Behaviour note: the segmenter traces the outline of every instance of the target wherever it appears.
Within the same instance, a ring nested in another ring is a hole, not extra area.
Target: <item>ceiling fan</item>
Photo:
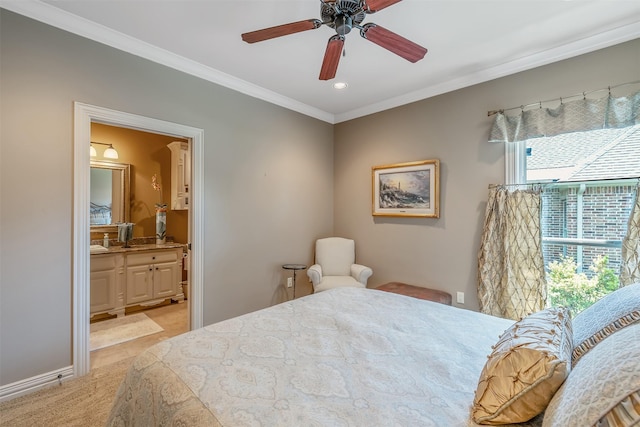
[[[371,14],[397,3],[402,0],[321,0],[321,19],[309,19],[263,29],[242,34],[242,39],[249,44],[300,32],[320,28],[323,24],[335,29],[336,34],[329,38],[319,76],[319,80],[329,80],[335,77],[341,53],[343,49],[346,35],[354,28],[359,29],[362,37],[413,63],[422,59],[427,54],[427,49],[409,40],[374,23],[361,24],[367,14]]]

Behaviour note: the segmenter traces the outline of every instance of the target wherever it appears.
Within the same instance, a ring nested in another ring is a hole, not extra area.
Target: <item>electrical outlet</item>
[[[293,286],[293,279],[290,277],[288,277],[287,280],[287,287],[290,288]]]
[[[464,292],[457,292],[457,296],[456,301],[458,304],[464,304]]]

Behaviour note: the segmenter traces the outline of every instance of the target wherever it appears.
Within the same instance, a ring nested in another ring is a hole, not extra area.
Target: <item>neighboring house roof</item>
[[[527,181],[551,181],[564,182],[629,178],[640,178],[640,125],[629,128],[596,130],[588,132],[573,133],[527,140],[527,148],[531,148],[531,155],[527,157]]]

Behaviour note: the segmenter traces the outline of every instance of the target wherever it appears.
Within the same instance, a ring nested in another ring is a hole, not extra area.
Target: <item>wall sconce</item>
[[[104,145],[109,147],[105,149],[103,155],[104,158],[113,159],[118,159],[119,157],[117,151],[113,148],[112,144],[103,143],[95,142],[90,142],[90,156],[92,157],[96,157],[97,155],[96,149],[93,146],[93,144]]]

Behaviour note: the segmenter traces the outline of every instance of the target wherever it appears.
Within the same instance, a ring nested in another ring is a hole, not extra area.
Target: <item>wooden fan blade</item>
[[[375,24],[370,23],[365,25],[361,31],[361,36],[366,39],[413,63],[423,59],[427,51],[427,49],[395,33]]]
[[[319,77],[320,80],[329,80],[335,77],[341,54],[344,44],[344,37],[336,35],[330,38],[328,42]]]
[[[310,19],[308,20],[304,20],[267,28],[242,34],[242,39],[248,43],[253,43],[279,37],[304,31],[319,28],[323,23],[317,19]]]
[[[366,6],[365,10],[369,13],[374,13],[380,10],[390,6],[401,1],[402,0],[366,0],[365,2]]]

